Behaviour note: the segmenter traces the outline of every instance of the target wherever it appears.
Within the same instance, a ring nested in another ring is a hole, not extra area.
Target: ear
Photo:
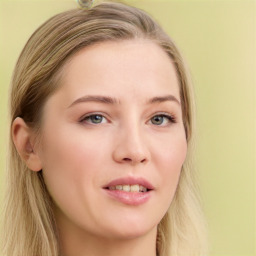
[[[29,169],[33,171],[40,171],[42,168],[42,164],[40,159],[38,155],[35,150],[33,143],[33,135],[32,131],[27,125],[23,119],[19,117],[18,117],[13,121],[12,126],[12,138],[16,148],[20,156],[24,161]]]

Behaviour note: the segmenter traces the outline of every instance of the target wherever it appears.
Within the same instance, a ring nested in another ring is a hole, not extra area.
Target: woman
[[[144,12],[135,8],[118,3],[102,3],[88,10],[82,9],[73,10],[58,14],[41,26],[31,37],[23,50],[15,68],[11,92],[11,134],[9,175],[4,222],[5,226],[4,248],[6,255],[50,255],[72,256],[77,255],[200,255],[204,253],[205,239],[203,231],[203,219],[198,202],[193,170],[191,164],[191,150],[193,138],[193,103],[191,87],[182,57],[172,41],[159,26]]]

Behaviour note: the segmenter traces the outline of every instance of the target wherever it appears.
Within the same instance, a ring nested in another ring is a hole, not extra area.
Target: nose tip
[[[113,157],[116,162],[121,163],[125,163],[133,165],[144,163],[144,164],[148,162],[150,156],[148,148],[145,141],[139,134],[129,134],[129,136],[125,135],[121,136],[123,137],[118,136],[119,138],[117,141],[117,143],[113,153]]]

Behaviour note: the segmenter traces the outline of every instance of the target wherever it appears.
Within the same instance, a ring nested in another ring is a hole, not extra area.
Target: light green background
[[[199,170],[205,213],[208,220],[211,256],[256,256],[256,232],[255,211],[256,199],[255,192],[256,153],[255,149],[256,135],[256,113],[255,109],[256,91],[256,5],[254,1],[211,0],[175,0],[156,1],[143,0],[130,2],[146,10],[153,15],[177,43],[186,59],[190,67],[195,86],[197,106],[198,132],[197,166]],[[28,1],[0,0],[0,183],[1,199],[4,185],[3,176],[5,164],[7,141],[7,109],[8,87],[16,59],[29,36],[41,23],[54,14],[76,6],[75,0],[38,0]]]

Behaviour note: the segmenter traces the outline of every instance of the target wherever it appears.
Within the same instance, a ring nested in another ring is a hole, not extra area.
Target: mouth
[[[116,201],[117,201],[123,204],[136,206],[139,205],[146,203],[153,195],[152,195],[154,188],[148,181],[143,178],[127,177],[123,178],[122,178],[111,181],[111,182],[103,187],[104,190],[108,196]]]
[[[140,177],[135,177],[129,176],[127,177],[116,179],[112,181],[103,187],[105,189],[111,190],[115,190],[129,192],[137,192],[144,193],[149,191],[154,190],[154,188],[152,184],[150,182],[145,179]]]
[[[151,189],[150,189],[142,185],[138,184],[131,185],[126,184],[124,185],[118,185],[106,187],[103,189],[114,190],[123,191],[127,192],[136,193],[136,192],[143,193],[153,190]]]

